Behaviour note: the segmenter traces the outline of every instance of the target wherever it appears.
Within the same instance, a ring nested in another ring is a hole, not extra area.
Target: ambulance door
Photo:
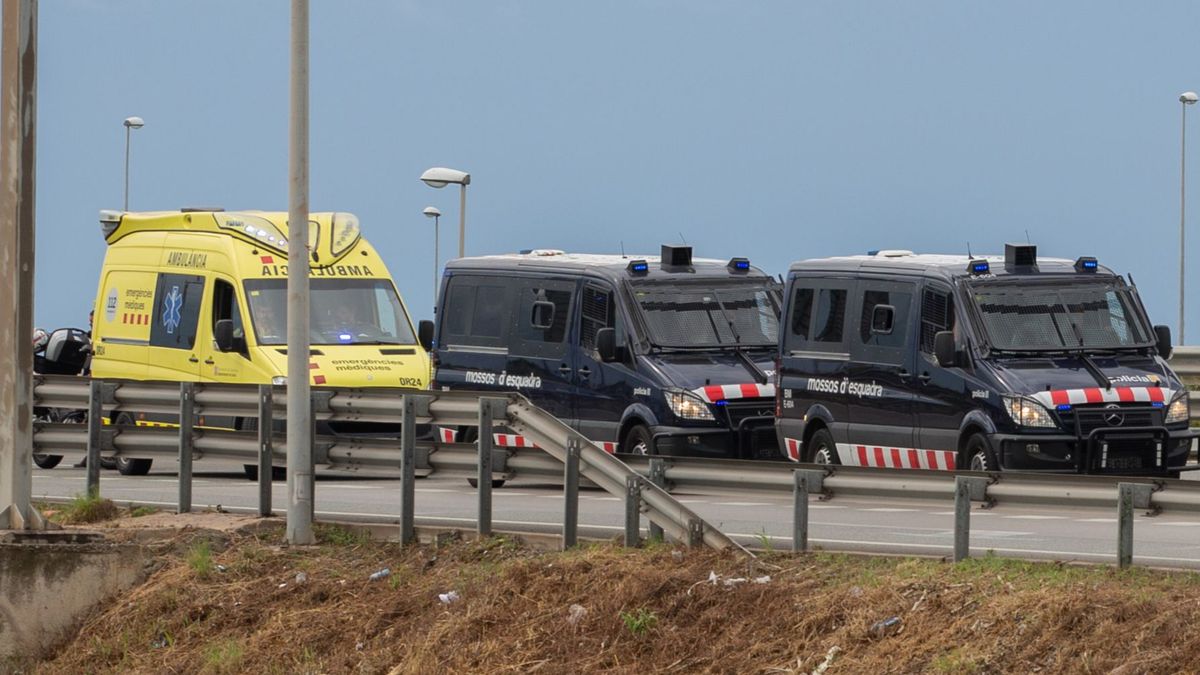
[[[101,305],[93,316],[92,336],[94,353],[92,365],[93,373],[99,377],[141,379],[146,377],[148,344],[157,274],[145,271],[113,270],[106,275],[101,287]]]
[[[197,339],[198,328],[206,281],[204,276],[185,274],[159,273],[154,296],[149,338],[147,378],[153,380],[180,381],[197,381],[200,370],[199,345]]]
[[[201,324],[197,349],[200,359],[199,380],[213,382],[246,382],[250,365],[242,313],[235,284],[221,277],[213,277],[211,289],[201,314]],[[234,346],[231,351],[220,351],[215,340],[216,324],[223,319],[233,321]]]

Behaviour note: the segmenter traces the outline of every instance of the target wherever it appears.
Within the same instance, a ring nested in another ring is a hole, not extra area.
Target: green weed
[[[102,498],[97,495],[83,494],[78,494],[57,513],[55,519],[63,523],[93,523],[115,518],[119,513],[118,507],[110,500]]]
[[[658,618],[655,613],[645,608],[639,608],[633,612],[623,610],[619,615],[626,629],[635,636],[640,637],[644,635],[654,628],[658,622]]]
[[[241,667],[245,652],[244,648],[237,640],[230,639],[211,645],[204,651],[204,660],[205,672],[216,673],[220,674],[241,672]]]
[[[212,557],[211,544],[207,541],[199,541],[190,548],[186,556],[186,561],[188,565],[198,576],[203,577],[207,576],[214,570],[215,566]]]
[[[316,524],[315,533],[318,543],[336,546],[344,546],[351,547],[364,545],[371,541],[370,531],[350,528],[333,524]]]
[[[158,509],[148,506],[136,506],[130,512],[130,517],[135,518],[150,515],[158,512]]]

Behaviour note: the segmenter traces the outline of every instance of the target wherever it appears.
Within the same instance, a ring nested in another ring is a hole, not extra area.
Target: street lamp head
[[[1190,91],[1182,93],[1179,97],[1180,102],[1187,105],[1195,104],[1200,98],[1196,92]]]
[[[440,217],[441,213],[440,210],[432,206],[428,206],[423,210],[424,216],[432,218]]]
[[[144,125],[144,121],[141,117],[133,116],[125,119],[123,123],[125,127],[129,128],[134,129],[142,128]]]
[[[465,172],[453,169],[441,167],[435,167],[427,170],[421,175],[420,179],[432,188],[442,188],[449,184],[459,184],[465,186],[470,184],[470,175]]]

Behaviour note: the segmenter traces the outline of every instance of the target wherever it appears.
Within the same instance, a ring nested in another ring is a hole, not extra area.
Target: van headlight
[[[1185,422],[1190,419],[1190,406],[1188,393],[1186,391],[1173,400],[1167,410],[1165,418],[1165,423],[1174,423]]]
[[[1047,409],[1039,403],[1032,399],[1024,397],[1014,397],[1004,396],[1003,400],[1005,409],[1016,424],[1026,427],[1039,428],[1055,428],[1057,425]]]
[[[283,386],[287,384],[287,376],[274,376],[271,381],[272,385]]]
[[[665,391],[664,395],[669,406],[674,414],[681,419],[694,420],[715,420],[707,404],[695,395],[685,391]]]

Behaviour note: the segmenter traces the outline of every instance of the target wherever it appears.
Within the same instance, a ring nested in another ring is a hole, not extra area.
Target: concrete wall
[[[148,556],[143,548],[135,544],[89,544],[43,543],[39,544],[0,544],[0,660],[10,657],[40,658],[71,637],[73,630],[92,608],[110,596],[128,589],[143,580]]]

